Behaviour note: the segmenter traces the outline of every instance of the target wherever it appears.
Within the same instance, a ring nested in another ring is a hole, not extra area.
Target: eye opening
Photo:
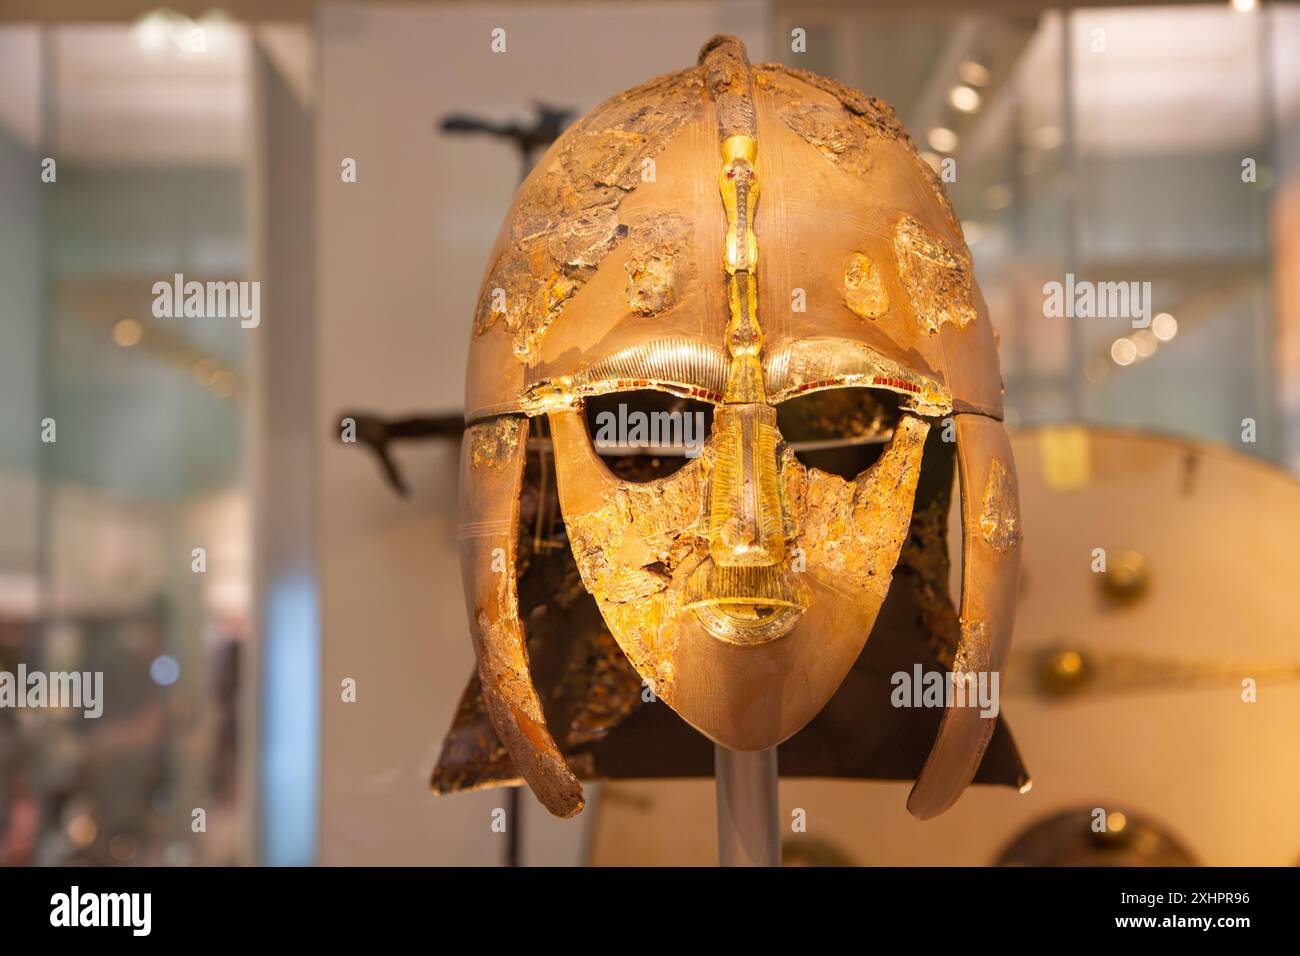
[[[595,450],[613,474],[627,481],[646,482],[669,476],[697,458],[712,431],[713,404],[662,391],[647,389],[607,393],[585,398],[583,408],[589,437]]]
[[[901,397],[892,391],[858,386],[847,386],[821,390],[786,400],[777,406],[778,426],[784,439],[803,465],[850,480],[871,466],[881,455],[901,417]]]

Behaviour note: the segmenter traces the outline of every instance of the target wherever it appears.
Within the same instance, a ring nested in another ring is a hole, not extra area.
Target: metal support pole
[[[715,769],[719,862],[721,866],[780,866],[780,843],[777,748],[751,752],[737,751],[715,744]]]

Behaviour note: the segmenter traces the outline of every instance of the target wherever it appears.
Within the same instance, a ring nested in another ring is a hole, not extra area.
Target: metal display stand
[[[773,867],[781,865],[777,747],[751,752],[737,751],[715,744],[715,774],[719,860],[721,866],[752,866]]]

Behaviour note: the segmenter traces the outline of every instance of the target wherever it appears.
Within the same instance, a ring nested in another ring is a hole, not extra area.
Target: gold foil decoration
[[[690,224],[681,217],[668,214],[652,218],[631,227],[628,241],[631,246],[624,268],[628,276],[627,292],[629,309],[638,314],[649,316],[666,311],[676,304],[680,280],[691,268]]]
[[[862,253],[855,253],[851,258],[845,270],[844,280],[845,302],[852,311],[865,318],[872,319],[879,317],[888,309],[889,301],[879,270],[869,257]]]
[[[862,176],[870,169],[870,155],[867,149],[869,136],[844,109],[836,109],[807,101],[800,100],[786,103],[778,110],[781,119],[832,164],[853,175]]]
[[[569,542],[584,585],[596,599],[605,618],[634,667],[662,697],[671,692],[674,641],[667,623],[678,611],[678,599],[670,587],[678,567],[705,545],[696,535],[702,495],[698,463],[692,462],[664,480],[643,483],[621,482],[598,510],[577,514],[565,511]],[[583,423],[573,421],[570,425],[586,429]]]
[[[690,70],[648,83],[611,99],[564,134],[556,144],[559,159],[538,170],[520,189],[508,244],[491,267],[475,318],[475,335],[481,335],[501,321],[513,338],[514,355],[527,364],[536,358],[542,337],[572,296],[588,281],[608,253],[627,235],[628,227],[619,221],[618,209],[623,199],[640,184],[643,162],[663,149],[682,126],[700,115],[702,79],[698,70]]]
[[[824,568],[847,593],[862,592],[874,594],[882,601],[905,535],[911,522],[913,493],[930,424],[906,414],[900,420],[890,444],[876,464],[851,481],[801,465],[787,449],[782,475],[792,518],[799,530],[795,545],[803,550],[809,566]]]
[[[1010,477],[1000,461],[993,460],[984,493],[980,522],[981,532],[985,540],[997,551],[1004,552],[1015,546],[1020,538],[1019,520],[1016,496]]]
[[[965,673],[974,674],[984,673],[990,670],[990,658],[987,622],[980,620],[962,620],[962,639],[955,653],[951,670],[957,674]]]
[[[478,427],[470,428],[467,436],[471,452],[471,462],[474,468],[487,468],[494,469],[502,467],[512,459],[517,449],[520,434],[516,419],[502,418]]]
[[[929,233],[917,219],[906,215],[899,218],[894,227],[894,243],[900,279],[907,293],[917,321],[930,333],[937,333],[944,323],[950,323],[958,329],[964,328],[976,319],[976,312],[972,300],[971,275],[968,258]]]

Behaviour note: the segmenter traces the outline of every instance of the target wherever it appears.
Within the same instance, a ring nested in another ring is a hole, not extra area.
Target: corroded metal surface
[[[854,253],[845,272],[844,282],[846,303],[853,312],[865,318],[877,318],[887,310],[889,304],[888,295],[879,271],[869,257],[861,253]]]
[[[845,111],[802,100],[792,100],[779,107],[779,117],[793,130],[814,147],[830,162],[858,175],[866,173],[870,167],[869,138],[867,133],[859,127]]]
[[[900,277],[909,297],[916,319],[931,333],[938,332],[944,323],[950,323],[960,330],[975,320],[975,310],[971,300],[971,269],[968,255],[957,251],[927,231],[921,223],[913,218],[904,216],[894,226],[894,241]]]
[[[994,460],[990,468],[983,495],[983,503],[979,521],[980,529],[985,541],[998,552],[1005,552],[1019,544],[1020,534],[1017,500],[1011,477],[1002,462]]]
[[[535,357],[539,341],[570,299],[592,275],[629,228],[618,217],[621,202],[642,180],[644,163],[667,145],[679,129],[701,111],[699,71],[692,70],[655,80],[611,99],[566,132],[554,146],[555,160],[544,164],[522,185],[511,216],[508,241],[498,254],[485,280],[475,320],[475,334],[481,336],[500,322],[512,337],[515,357],[524,363]]]
[[[655,315],[668,309],[677,303],[679,286],[691,275],[693,268],[693,248],[688,220],[671,214],[662,214],[639,223],[630,230],[629,240],[630,250],[624,266],[628,276],[628,305],[638,315]]]

